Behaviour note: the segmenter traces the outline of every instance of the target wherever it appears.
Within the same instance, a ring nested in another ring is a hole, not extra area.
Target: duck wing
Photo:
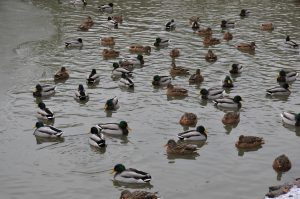
[[[181,139],[193,137],[201,136],[203,135],[199,132],[195,130],[190,130],[188,131],[187,131],[180,133],[177,135],[179,139]]]
[[[293,121],[295,121],[295,114],[293,113],[283,112],[281,115],[282,119],[287,119]]]
[[[117,123],[105,123],[101,124],[101,123],[97,125],[100,129],[104,129],[115,130],[119,130],[120,128],[119,129],[119,124]]]

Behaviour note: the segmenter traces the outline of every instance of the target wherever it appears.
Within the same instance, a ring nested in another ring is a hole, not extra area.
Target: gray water
[[[114,1],[115,7],[114,14],[124,14],[125,20],[118,30],[109,30],[104,27],[108,14],[102,14],[97,11],[97,6],[107,2],[89,0],[86,8],[70,5],[68,1],[26,0],[0,1],[1,33],[0,42],[1,46],[0,101],[1,106],[0,125],[0,181],[0,198],[118,198],[123,189],[158,191],[161,198],[220,198],[245,199],[262,198],[270,185],[288,182],[299,176],[300,168],[299,150],[300,130],[282,124],[280,117],[282,111],[300,112],[299,99],[299,80],[292,85],[292,94],[287,98],[266,98],[265,89],[277,85],[276,78],[278,72],[282,67],[299,71],[299,53],[285,49],[282,45],[287,33],[300,42],[300,2],[295,0],[282,1],[225,1],[221,0],[207,1]],[[54,126],[65,131],[65,139],[60,142],[38,142],[33,135],[37,102],[32,96],[32,90],[38,82],[55,84],[52,79],[53,75],[62,65],[71,71],[69,79],[64,83],[57,83],[57,94],[43,101],[57,114]],[[210,102],[205,103],[200,98],[199,93],[200,89],[219,85],[222,78],[227,74],[231,64],[236,62],[242,63],[245,68],[242,74],[234,78],[235,87],[230,91],[231,97],[238,93],[244,99],[241,111],[241,120],[236,127],[226,127],[221,122],[224,112],[218,109]],[[193,112],[199,116],[198,125],[204,125],[208,131],[208,141],[200,148],[198,157],[174,158],[168,157],[165,153],[163,145],[184,129],[177,123],[184,112]],[[133,92],[121,90],[111,78],[112,63],[130,54],[127,47],[134,43],[152,45],[157,35],[171,39],[171,44],[166,48],[158,50],[153,48],[150,56],[145,55],[145,67],[134,70],[134,81],[136,86]],[[189,89],[189,97],[179,100],[167,99],[166,89],[156,89],[151,86],[152,77],[157,74],[168,75],[171,62],[169,55],[170,50],[176,47],[181,50],[181,56],[176,59],[176,64],[187,67],[193,72],[199,67],[205,77],[205,81],[200,86],[188,85],[188,77],[174,77],[173,84]],[[214,37],[222,38],[223,33],[219,26],[221,19],[230,19],[236,22],[237,26],[230,30],[234,36],[234,40],[211,47],[218,56],[216,63],[207,63],[204,58],[208,48],[203,46],[202,38],[192,32],[188,24],[189,16],[198,15],[203,26],[211,26],[214,32]],[[117,122],[121,120],[127,120],[132,131],[126,139],[107,137],[108,148],[104,151],[97,151],[88,145],[88,135],[78,135],[88,133],[92,125],[102,122]],[[151,186],[146,187],[134,186],[127,187],[113,182],[109,170],[117,163],[122,163],[128,167],[133,167],[149,172],[152,176]],[[84,104],[76,102],[72,97],[79,83],[85,84],[85,77],[94,67],[102,74],[100,84],[93,88],[89,88],[90,100]],[[260,150],[241,153],[235,148],[234,143],[241,134],[263,136],[266,142]],[[117,59],[104,60],[100,54],[105,47],[99,45],[100,37],[111,36],[116,37],[115,49],[121,51],[121,56]],[[272,168],[274,158],[284,153],[292,160],[292,169],[279,178]],[[236,43],[254,40],[258,47],[254,55],[240,52],[235,49]],[[108,114],[103,110],[105,100],[118,95],[121,108],[115,112]],[[64,48],[64,41],[82,37],[85,45],[81,50],[75,49],[69,50]],[[95,25],[87,32],[76,31],[78,25],[88,14],[94,19]],[[162,26],[173,17],[178,24],[175,31],[166,32]],[[274,22],[275,30],[271,32],[261,32],[259,25],[265,22]],[[250,17],[242,19],[237,15],[243,7],[252,11]]]

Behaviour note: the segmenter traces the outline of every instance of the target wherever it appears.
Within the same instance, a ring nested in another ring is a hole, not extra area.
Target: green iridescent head
[[[204,133],[205,132],[205,128],[202,126],[198,126],[196,129],[196,131],[201,132],[199,133]]]
[[[137,59],[141,61],[142,59],[143,61],[143,55],[139,54],[137,55]]]
[[[203,95],[208,95],[208,93],[209,93],[207,89],[201,89],[200,94]]]
[[[122,164],[116,164],[114,167],[113,171],[118,172],[116,173],[121,173],[122,172],[126,169],[124,165]]]
[[[122,121],[119,123],[119,127],[122,129],[127,129],[128,127],[128,125],[126,121]]]
[[[154,81],[160,81],[161,77],[159,75],[155,75],[153,78]]]
[[[300,122],[300,113],[299,113],[295,115],[295,120]]]
[[[119,68],[119,64],[115,62],[114,61],[113,66],[114,69]]]
[[[43,127],[44,126],[43,122],[39,122],[41,121],[35,123],[37,124],[35,125],[37,129],[38,128]]]
[[[242,99],[239,95],[238,95],[234,97],[233,100],[234,102],[238,103],[243,100]]]

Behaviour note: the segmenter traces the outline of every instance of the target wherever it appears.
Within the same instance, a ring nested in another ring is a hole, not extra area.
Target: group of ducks
[[[186,155],[197,154],[198,146],[189,141],[204,142],[207,140],[207,132],[204,126],[196,126],[198,120],[196,115],[192,113],[185,113],[181,118],[179,122],[182,126],[197,127],[195,129],[182,132],[177,134],[178,142],[171,138],[165,146],[167,155]],[[237,95],[232,98],[224,95],[224,90],[233,87],[233,81],[228,74],[219,86],[214,87],[207,89],[203,88],[200,92],[202,100],[212,100],[217,107],[223,109],[236,110],[225,113],[222,122],[226,125],[233,125],[238,123],[240,119],[240,115],[238,111],[241,107],[242,96]],[[142,54],[148,55],[151,51],[151,47],[136,44],[129,47],[129,52],[138,54],[137,56],[125,58],[117,62],[113,63],[112,78],[119,79],[119,85],[124,86],[130,89],[134,88],[134,84],[131,79],[133,68],[144,66],[144,58]],[[100,123],[90,128],[89,144],[100,149],[106,147],[105,135],[123,136],[127,136],[130,130],[126,121],[121,121],[118,123]],[[36,128],[34,132],[34,136],[46,138],[57,138],[62,137],[63,131],[52,126],[43,124],[46,122],[53,121],[55,117],[53,111],[46,107],[45,103],[41,102],[38,105]],[[114,176],[114,180],[127,183],[149,183],[151,179],[151,175],[146,172],[131,168],[127,168],[122,164],[116,164],[113,169]],[[290,95],[289,84],[296,80],[298,73],[294,71],[280,70],[277,80],[281,85],[270,89],[266,91],[269,96]],[[154,75],[152,82],[154,87],[167,87],[167,96],[174,97],[184,97],[188,96],[188,90],[172,85],[170,76]],[[199,17],[191,17],[190,22],[192,29],[199,35],[204,37],[203,43],[208,46],[220,44],[220,40],[212,37],[212,32],[211,28],[200,28],[199,21]],[[264,139],[260,137],[241,135],[234,145],[240,149],[258,148],[264,143]],[[174,59],[180,56],[180,50],[176,48],[171,50],[170,56],[173,60],[170,70],[170,75],[174,77],[178,75],[189,75],[189,70],[183,67],[176,66]],[[126,190],[121,193],[121,199],[139,199],[144,198],[153,199],[157,198],[156,193],[152,193],[144,191],[137,191],[131,192]],[[37,84],[33,96],[38,98],[50,96],[55,93],[56,86]],[[276,171],[287,171],[291,166],[290,162],[286,156],[282,155],[274,160],[273,167]],[[284,112],[281,115],[283,122],[295,126],[300,126],[300,114]],[[82,84],[79,84],[74,96],[77,101],[87,101],[89,96]],[[87,85],[96,85],[100,80],[100,76],[94,68],[86,78]],[[69,71],[64,67],[62,67],[54,76],[54,81],[66,81],[69,77]],[[106,111],[116,110],[120,107],[118,98],[114,97],[106,101],[105,108]],[[198,68],[195,73],[190,76],[189,81],[190,84],[199,84],[205,80]],[[251,52],[255,51],[255,42],[249,43],[241,43],[237,45],[237,49],[242,51]],[[85,32],[94,25],[92,18],[88,16],[77,29]],[[75,41],[65,42],[65,48],[83,48],[83,40],[79,38]],[[102,53],[104,58],[115,58],[119,56],[119,52],[111,49],[104,49]],[[157,37],[153,45],[158,48],[168,46],[170,40]],[[243,69],[243,65],[235,63],[231,67],[229,73],[232,75],[240,74]],[[111,46],[115,45],[115,39],[112,37],[102,37],[100,43],[104,46]],[[123,19],[119,16],[108,17],[108,21],[115,29]],[[106,5],[99,6],[100,11],[109,13],[113,13],[113,2]],[[174,18],[165,24],[165,29],[170,32],[177,27]],[[211,62],[215,61],[217,57],[210,49],[204,59]],[[287,36],[285,44],[292,48],[299,48],[298,44],[292,40]],[[229,21],[223,20],[221,23],[221,28],[233,28],[235,24]],[[261,30],[274,30],[273,24],[261,24]],[[224,40],[231,40],[233,37],[229,31],[224,34]],[[86,0],[75,0],[70,3],[87,5]],[[246,17],[251,13],[247,10],[243,9],[240,14],[241,17]]]

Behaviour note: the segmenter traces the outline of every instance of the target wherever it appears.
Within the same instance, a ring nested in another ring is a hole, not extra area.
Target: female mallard
[[[122,24],[123,20],[123,15],[116,15],[112,16],[112,19],[116,21],[121,24]]]
[[[265,24],[261,24],[260,28],[262,29],[260,30],[266,31],[270,31],[274,30],[274,25],[271,23],[263,23]]]
[[[175,48],[171,50],[169,55],[170,55],[171,58],[176,58],[180,56],[180,52],[178,48]]]
[[[233,80],[230,78],[231,77],[227,75],[223,81],[222,79],[222,87],[225,88],[231,88],[235,85],[233,85]]]
[[[295,42],[291,40],[289,36],[287,36],[285,41],[285,45],[290,48],[297,49],[299,49],[299,45]]]
[[[90,16],[88,16],[81,24],[78,28],[80,30],[84,31],[88,31],[94,24],[94,22]]]
[[[192,74],[189,79],[189,83],[192,84],[199,84],[203,82],[204,80],[203,76],[201,74],[200,69],[197,69],[195,74]]]
[[[96,69],[92,69],[91,73],[87,76],[86,80],[87,84],[95,84],[99,82],[100,80],[100,75],[96,73]]]
[[[113,178],[114,180],[125,183],[147,183],[151,181],[151,175],[148,173],[132,168],[128,168],[127,170],[123,164],[118,164],[114,166],[113,171],[115,174]]]
[[[143,66],[144,64],[144,59],[143,55],[139,54],[136,56],[131,56],[123,59],[119,61],[119,64],[122,66],[126,65],[139,66]]]
[[[111,46],[115,45],[115,41],[114,37],[104,37],[100,39],[100,41],[101,45],[106,46]]]
[[[169,39],[162,39],[159,37],[157,38],[156,39],[156,40],[154,44],[155,47],[164,47],[168,45],[169,43]]]
[[[55,94],[56,86],[48,85],[43,85],[37,84],[35,88],[35,92],[34,90],[33,95],[35,97],[47,97]]]
[[[203,126],[199,126],[195,129],[197,130],[191,130],[180,133],[177,135],[180,140],[187,140],[202,141],[206,141],[207,139],[207,134],[206,130]]]
[[[198,119],[196,114],[192,113],[184,113],[184,116],[183,114],[179,122],[182,126],[196,126]]]
[[[236,23],[225,20],[222,20],[221,23],[221,28],[234,28],[235,24]]]
[[[101,131],[102,133],[112,135],[128,135],[129,131],[129,129],[128,125],[126,121],[122,121],[119,123],[104,123],[96,125],[101,129]]]
[[[255,51],[256,46],[255,42],[250,42],[252,43],[240,43],[237,45],[237,49],[242,51],[251,52]]]
[[[114,7],[113,3],[108,3],[110,4],[98,6],[99,11],[108,13],[112,13],[113,11],[113,5]]]
[[[102,52],[102,56],[105,58],[115,58],[119,56],[120,54],[120,52],[118,51],[116,51],[112,49],[111,50],[109,49],[104,49]]]
[[[241,105],[242,98],[238,95],[233,98],[228,98],[216,99],[213,101],[217,107],[222,108],[237,109],[241,108],[242,104]]]
[[[233,39],[233,35],[229,32],[228,31],[224,33],[223,39],[228,41]]]
[[[92,146],[99,148],[106,147],[106,144],[104,136],[101,132],[101,131],[102,130],[97,127],[92,127],[90,131],[91,135],[89,137],[89,144]]]
[[[193,21],[195,22],[192,22],[192,26],[191,27],[193,31],[195,31],[199,30],[200,26],[198,22],[197,21]]]
[[[113,18],[109,16],[107,19],[107,26],[110,28],[118,29],[118,22],[112,19]]]
[[[173,76],[180,75],[187,75],[189,74],[189,70],[185,68],[180,66],[176,66],[176,64],[174,62],[170,65],[172,66],[170,70],[170,74]]]
[[[213,51],[209,49],[207,54],[205,56],[206,61],[211,62],[215,62],[217,60],[217,56],[212,52]]]
[[[83,44],[83,40],[80,38],[79,38],[75,41],[69,41],[65,42],[65,47],[68,48],[82,48]]]
[[[168,140],[167,144],[165,145],[167,154],[185,155],[190,154],[195,154],[197,150],[197,146],[196,145],[188,144],[183,144],[185,143],[177,144],[173,139],[169,139],[171,140]]]
[[[132,53],[141,53],[150,54],[151,50],[151,47],[149,46],[144,46],[136,44],[133,45],[132,44],[129,48],[129,51]]]
[[[165,27],[167,31],[174,30],[175,30],[176,26],[176,24],[174,20],[175,19],[171,19],[170,21],[165,24]]]
[[[208,46],[220,44],[220,40],[216,38],[212,38],[211,36],[205,36],[204,41],[203,39],[203,44],[206,46]]]
[[[294,82],[297,78],[298,77],[298,73],[295,71],[290,71],[283,69],[279,72],[279,74],[277,78],[277,82],[282,83],[290,83]]]
[[[222,119],[222,123],[225,125],[231,125],[239,123],[240,119],[240,113],[238,112],[229,112],[225,113],[225,114]]]
[[[128,190],[123,190],[121,193],[121,195],[119,199],[159,199],[158,195],[157,197],[156,194],[158,193],[154,193],[145,191],[135,191],[131,192]]]
[[[209,27],[205,28],[200,28],[197,32],[198,35],[201,36],[211,36],[212,34],[212,29]]]
[[[278,156],[273,162],[273,165],[272,166],[275,171],[280,172],[286,172],[290,170],[292,166],[291,163],[291,162],[287,156],[283,154],[283,155]]]
[[[283,112],[282,114],[281,112],[281,117],[283,122],[290,125],[296,126],[300,126],[300,113],[296,114],[296,113]]]
[[[61,67],[61,69],[57,72],[56,73],[54,76],[54,80],[65,80],[69,78],[69,73],[66,69],[65,67]]]
[[[250,13],[250,11],[245,9],[242,9],[240,13],[240,16],[243,17],[248,17]]]
[[[61,137],[61,136],[63,133],[63,131],[59,129],[55,128],[51,126],[44,126],[43,122],[39,121],[38,123],[37,121],[35,126],[36,128],[33,134],[38,137],[49,138],[54,138]]]
[[[167,76],[165,76],[155,75],[153,78],[152,85],[155,86],[166,86],[170,84],[171,84],[171,77]]]
[[[212,88],[207,89],[209,90],[205,89],[201,89],[200,94],[201,94],[201,98],[205,100],[212,100],[216,99],[223,98],[223,95],[224,89],[219,87],[214,87]]]
[[[115,110],[119,108],[120,106],[119,107],[119,102],[117,97],[113,97],[115,98],[112,98],[106,101],[105,108],[103,109],[108,110]]]
[[[240,64],[232,64],[231,66],[231,70],[229,72],[232,74],[238,74],[242,72],[243,68],[244,67]]]
[[[264,141],[262,137],[251,136],[247,136],[241,135],[240,134],[239,139],[235,144],[236,147],[242,149],[246,149],[260,147],[263,143],[264,145]]]
[[[132,80],[124,73],[121,75],[121,79],[120,79],[118,84],[119,84],[120,87],[134,88],[134,84]]]
[[[112,72],[112,76],[115,77],[121,77],[122,75],[123,74],[124,74],[129,77],[130,76],[132,75],[132,72],[129,70],[125,68],[119,66],[119,64],[115,62],[116,63],[113,63],[114,70],[113,68]]]
[[[42,102],[41,101],[38,105],[39,109],[37,112],[37,119],[40,120],[48,120],[52,121],[55,117],[54,116],[53,110],[52,112],[51,109],[47,108],[45,104]]]
[[[89,95],[88,94],[85,90],[82,84],[79,84],[78,88],[79,89],[75,91],[75,99],[80,101],[84,101],[89,99]]]
[[[289,89],[289,84],[285,83],[280,86],[277,86],[266,90],[267,95],[276,96],[287,96],[291,94],[291,91]]]
[[[179,96],[177,97],[182,96],[188,96],[188,90],[187,90],[183,88],[178,87],[174,87],[172,84],[168,84],[167,89],[167,95],[170,96],[176,96],[174,97]]]

